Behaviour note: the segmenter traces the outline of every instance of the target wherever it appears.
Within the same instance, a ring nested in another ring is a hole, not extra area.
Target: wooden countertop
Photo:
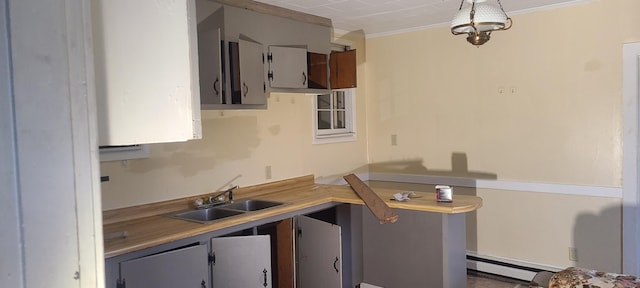
[[[267,218],[276,216],[331,202],[357,204],[365,204],[349,186],[315,184],[313,175],[296,178],[238,189],[234,191],[234,200],[249,199],[260,199],[281,202],[286,204],[264,210],[254,211],[220,220],[207,224],[203,224],[162,216],[168,213],[192,208],[193,202],[198,196],[144,205],[111,210],[103,212],[105,259],[209,232]],[[415,192],[419,197],[406,202],[391,201],[392,195],[402,190],[381,189],[373,188],[374,192],[380,196],[389,206],[393,208],[442,213],[463,213],[473,211],[482,206],[482,199],[475,196],[455,195],[452,203],[443,203],[435,201],[435,193],[427,192]],[[119,236],[126,231],[126,237]]]

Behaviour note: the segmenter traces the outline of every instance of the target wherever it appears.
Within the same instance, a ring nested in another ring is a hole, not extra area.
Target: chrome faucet
[[[210,197],[209,200],[210,203],[218,202],[218,201],[215,200],[222,196],[224,196],[225,194],[229,194],[228,195],[226,198],[226,202],[231,203],[233,202],[233,190],[234,190],[240,187],[237,185],[235,186],[230,188],[219,193],[215,195]],[[219,202],[221,202],[225,202],[224,197],[222,201]]]

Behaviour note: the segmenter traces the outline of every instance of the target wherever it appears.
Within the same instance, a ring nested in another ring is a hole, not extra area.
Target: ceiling
[[[372,36],[417,29],[423,27],[439,25],[450,22],[460,6],[461,0],[254,0],[264,3],[331,19],[335,29],[345,31],[363,30],[367,36]],[[579,2],[583,2],[587,0],[501,0],[502,4],[508,15],[532,9],[545,8],[550,8],[561,5],[570,5]],[[496,4],[495,0],[489,0],[491,4]]]

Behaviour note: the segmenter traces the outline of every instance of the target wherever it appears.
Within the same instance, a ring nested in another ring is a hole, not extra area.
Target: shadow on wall
[[[455,195],[464,195],[477,196],[476,185],[476,179],[497,179],[497,174],[488,172],[478,171],[469,171],[467,155],[463,152],[454,152],[451,156],[451,170],[439,170],[429,169],[423,165],[423,159],[416,159],[401,161],[394,161],[374,163],[368,165],[368,169],[370,173],[417,175],[458,178],[455,183],[464,183],[462,184],[452,185],[454,192],[454,202],[455,200]],[[428,183],[430,184],[378,181],[369,181],[370,187],[397,189],[415,191],[434,192],[436,184],[450,184],[448,183]],[[477,251],[477,212],[466,213],[467,239],[467,249],[471,251]],[[363,169],[359,168],[351,173],[363,172]]]
[[[622,222],[622,206],[612,206],[604,209],[597,214],[593,213],[583,213],[578,216],[576,220],[573,233],[574,237],[574,252],[569,251],[569,258],[574,254],[575,260],[575,266],[595,270],[614,273],[622,273],[622,257],[626,257],[622,253],[622,231],[620,223]],[[552,237],[550,234],[546,237]]]
[[[151,146],[153,157],[138,161],[130,161],[134,165],[129,166],[129,171],[135,173],[147,173],[154,170],[164,169],[168,167],[176,167],[182,176],[187,177],[215,169],[217,164],[232,160],[239,160],[251,158],[253,151],[259,147],[260,141],[258,134],[257,117],[253,116],[239,117],[232,117],[210,118],[202,120],[203,136],[201,140],[173,143],[155,144]],[[236,133],[241,129],[243,133]]]

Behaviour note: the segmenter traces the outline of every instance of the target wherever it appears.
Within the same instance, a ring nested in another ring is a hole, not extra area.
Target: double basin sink
[[[168,214],[169,217],[206,224],[218,220],[237,215],[243,214],[249,212],[256,211],[278,206],[282,205],[285,203],[263,200],[249,199],[247,200],[242,200],[235,202],[212,207],[191,210]]]

